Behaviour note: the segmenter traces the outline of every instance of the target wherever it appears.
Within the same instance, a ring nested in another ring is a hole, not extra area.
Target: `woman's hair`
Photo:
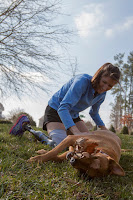
[[[92,85],[94,89],[97,88],[98,85],[103,74],[103,76],[108,76],[112,79],[116,81],[118,84],[119,82],[120,76],[120,72],[119,68],[115,66],[110,63],[106,63],[98,69],[92,78],[91,83],[92,81]]]

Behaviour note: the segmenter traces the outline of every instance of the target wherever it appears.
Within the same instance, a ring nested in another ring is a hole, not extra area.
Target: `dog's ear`
[[[125,173],[123,169],[116,161],[111,158],[109,158],[109,166],[111,173],[109,174],[112,174],[120,176],[125,176]]]

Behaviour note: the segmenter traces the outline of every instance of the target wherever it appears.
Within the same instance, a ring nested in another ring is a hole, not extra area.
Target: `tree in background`
[[[47,83],[49,79],[53,78],[54,80],[55,74],[53,71],[57,70],[57,66],[61,64],[66,63],[66,53],[65,49],[67,44],[70,43],[70,35],[73,33],[64,25],[59,25],[58,16],[62,15],[61,14],[61,7],[60,0],[5,0],[0,0],[0,66],[0,95],[8,95],[16,92],[17,95],[21,95],[23,92],[31,94],[34,88],[39,88],[45,91],[48,91]],[[62,56],[62,51],[64,53]]]
[[[125,126],[130,130],[131,130],[133,122],[133,118],[131,114],[124,114],[126,115],[122,116],[121,121],[121,123]]]
[[[129,114],[130,112],[133,117],[133,52],[129,52],[131,53],[129,54],[127,62],[128,62],[128,72],[127,70],[129,81],[129,95],[128,93],[129,97],[128,95],[129,99],[129,108],[128,106],[129,110]]]
[[[111,131],[115,133],[116,133],[116,131],[113,125],[111,125],[109,129]]]
[[[68,75],[73,78],[73,76],[74,78],[79,70],[78,65],[77,58],[71,58],[73,59],[69,59],[69,66],[67,72]]]
[[[111,120],[111,123],[113,123],[113,125],[115,128],[116,129],[120,128],[119,127],[119,102],[117,98],[119,97],[117,97],[114,101],[116,102],[112,103],[111,104],[112,107],[110,116]]]
[[[115,128],[119,127],[121,128],[120,120],[122,116],[122,109],[123,99],[122,95],[123,91],[121,85],[122,85],[123,75],[121,72],[121,75],[120,84],[116,84],[112,89],[112,94],[115,95],[115,109],[117,109],[117,120],[115,118],[113,121],[115,121],[116,120],[117,122],[117,125],[115,125]],[[120,54],[122,53],[119,54],[115,56],[114,55],[114,59],[116,62],[115,64],[121,71],[122,72],[123,64],[123,60],[124,54]]]
[[[126,126],[124,126],[121,131],[120,133],[123,134],[129,134],[128,127]]]
[[[130,118],[133,118],[133,101],[131,97],[133,96],[133,52],[130,52],[126,63],[123,62],[124,56],[124,54],[119,54],[113,58],[118,62],[114,64],[116,65],[120,68],[121,72],[121,77],[120,84],[114,85],[116,86],[112,88],[112,94],[115,95],[114,103],[110,105],[113,107],[112,108],[111,115],[111,120],[113,123],[113,127],[114,125],[115,129],[120,129],[122,128],[122,124],[125,125],[125,121],[123,121],[125,118],[125,116],[130,116]],[[133,128],[133,124],[131,121],[130,123],[130,127],[128,128],[132,129]],[[127,123],[126,124],[128,127]],[[127,117],[126,118],[127,120]]]

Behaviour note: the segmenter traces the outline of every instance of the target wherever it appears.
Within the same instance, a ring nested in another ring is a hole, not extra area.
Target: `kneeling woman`
[[[102,120],[99,115],[99,111],[100,107],[104,100],[106,95],[106,92],[112,88],[115,84],[119,83],[120,76],[120,72],[119,68],[115,66],[110,63],[106,63],[97,70],[93,77],[87,74],[83,74],[77,75],[64,85],[62,87],[59,91],[55,93],[49,101],[47,107],[45,111],[43,129],[47,131],[52,140],[58,145],[67,135],[67,133],[76,135],[78,134],[82,135],[83,133],[90,134],[84,122],[79,118],[79,113],[89,107],[91,108],[89,113],[92,118],[98,127],[106,130],[105,124]]]

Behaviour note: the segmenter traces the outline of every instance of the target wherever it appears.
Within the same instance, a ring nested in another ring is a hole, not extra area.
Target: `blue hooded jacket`
[[[48,103],[50,107],[54,108],[58,113],[62,122],[64,125],[66,129],[67,129],[75,125],[73,119],[77,118],[79,115],[79,113],[89,107],[91,107],[90,111],[89,113],[96,124],[96,125],[101,126],[105,126],[99,115],[99,110],[100,106],[104,100],[106,95],[106,92],[99,94],[94,98],[94,95],[95,91],[92,86],[91,80],[92,78],[93,77],[87,74],[79,74],[81,75],[77,75],[64,85],[63,85],[61,89],[55,93],[49,101]]]

